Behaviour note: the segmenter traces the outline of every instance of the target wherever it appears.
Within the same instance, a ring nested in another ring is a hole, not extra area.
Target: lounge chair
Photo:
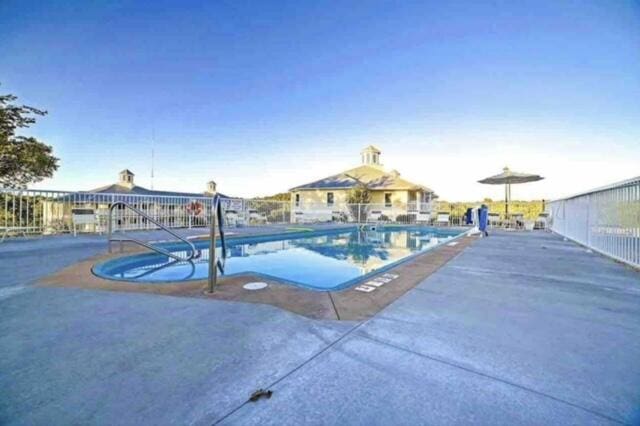
[[[12,226],[8,227],[0,227],[0,232],[2,235],[0,238],[0,243],[4,242],[5,239],[10,235],[16,235],[20,234],[24,237],[26,237],[30,234],[37,233],[41,231],[40,227],[32,226]]]

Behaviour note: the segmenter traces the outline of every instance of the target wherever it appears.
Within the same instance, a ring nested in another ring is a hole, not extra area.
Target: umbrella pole
[[[509,195],[509,184],[505,184],[505,219],[508,219],[508,215],[509,215],[508,211]]]

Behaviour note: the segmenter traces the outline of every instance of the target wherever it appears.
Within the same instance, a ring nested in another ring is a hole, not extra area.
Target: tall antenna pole
[[[153,127],[152,132],[152,139],[151,160],[151,190],[155,189],[154,188],[154,160],[155,154],[154,156],[155,136],[155,130]]]

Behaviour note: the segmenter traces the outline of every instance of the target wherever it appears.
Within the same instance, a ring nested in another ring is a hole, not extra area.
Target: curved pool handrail
[[[195,264],[191,261],[187,262],[183,262],[178,260],[174,260],[165,264],[154,267],[143,272],[137,275],[127,277],[128,280],[138,280],[146,276],[177,264],[182,263],[187,263],[191,266],[191,270],[189,274],[182,278],[175,279],[175,281],[188,280],[192,278],[196,271]]]
[[[109,207],[108,224],[108,248],[111,253],[111,241],[118,241],[122,242],[127,241],[133,242],[137,244],[179,261],[183,261],[187,262],[199,257],[201,253],[192,242],[182,237],[157,221],[142,211],[123,201],[116,201]],[[113,210],[118,206],[122,206],[130,210],[149,221],[179,240],[187,244],[190,248],[189,254],[185,257],[179,256],[169,251],[138,239],[129,236],[125,238],[113,238],[113,221],[112,223]]]
[[[218,270],[224,275],[224,268],[225,260],[227,256],[225,238],[223,227],[224,222],[223,220],[221,200],[220,196],[216,194],[210,213],[210,234],[209,236],[210,246],[208,268],[208,292],[213,293],[217,284],[217,276]],[[216,259],[216,222],[218,226],[218,231],[221,241],[221,255],[222,259]]]

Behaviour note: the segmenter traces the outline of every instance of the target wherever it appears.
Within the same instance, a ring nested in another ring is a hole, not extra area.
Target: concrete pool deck
[[[266,305],[142,294],[32,286],[35,281],[66,266],[104,251],[104,238],[84,237],[64,243],[54,239],[0,244],[0,424],[442,424],[638,424],[640,414],[640,274],[550,233],[495,233],[476,242],[367,322],[312,320]],[[272,398],[247,403],[249,395],[259,387],[274,390]]]

